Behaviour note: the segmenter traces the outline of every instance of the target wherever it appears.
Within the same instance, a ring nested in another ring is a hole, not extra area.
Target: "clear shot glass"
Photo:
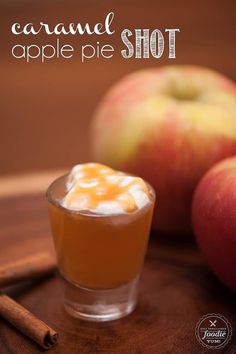
[[[49,208],[49,215],[58,263],[58,267],[65,284],[64,303],[66,311],[76,317],[87,320],[96,321],[105,321],[114,320],[127,315],[133,311],[137,303],[138,287],[139,278],[147,248],[155,198],[154,189],[147,183],[150,199],[150,203],[144,207],[134,212],[117,215],[108,215],[70,210],[62,206],[62,201],[66,194],[66,182],[67,176],[62,176],[54,181],[49,187],[46,194]]]

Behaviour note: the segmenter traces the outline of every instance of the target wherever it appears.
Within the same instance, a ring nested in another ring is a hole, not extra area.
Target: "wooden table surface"
[[[208,269],[193,243],[185,242],[167,241],[153,233],[151,239],[140,286],[140,300],[137,309],[129,316],[120,320],[101,324],[85,322],[69,317],[63,309],[62,304],[63,293],[60,277],[56,277],[35,283],[8,290],[14,298],[60,333],[58,345],[51,349],[49,353],[72,354],[91,354],[95,353],[120,354],[155,354],[172,353],[195,354],[204,353],[236,353],[236,338],[234,334],[227,348],[215,351],[204,349],[196,340],[194,332],[195,326],[200,317],[208,313],[218,313],[226,316],[231,323],[233,328],[236,328],[235,296],[216,280]],[[0,264],[43,250],[53,251],[47,213],[46,203],[43,196],[39,195],[13,196],[0,199],[0,224],[1,228],[0,237]],[[30,340],[22,335],[5,321],[0,320],[0,354],[31,354],[44,352]]]

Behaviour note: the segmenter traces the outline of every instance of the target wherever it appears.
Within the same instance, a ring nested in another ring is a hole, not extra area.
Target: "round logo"
[[[230,340],[232,335],[232,329],[231,325],[227,319],[223,316],[218,314],[208,314],[200,318],[196,326],[195,331],[196,337],[201,345],[209,349],[218,349],[222,348],[226,346]]]

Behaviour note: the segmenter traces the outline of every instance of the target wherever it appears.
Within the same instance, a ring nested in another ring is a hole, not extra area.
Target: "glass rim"
[[[149,203],[140,209],[139,209],[134,212],[127,213],[121,214],[107,214],[97,213],[91,212],[84,210],[69,209],[63,206],[60,201],[55,198],[52,197],[51,193],[54,186],[58,183],[64,178],[64,179],[70,174],[68,173],[58,177],[54,180],[51,182],[46,191],[45,195],[48,202],[58,208],[63,210],[68,213],[73,214],[78,214],[85,217],[98,217],[103,218],[101,217],[107,218],[112,217],[129,216],[133,215],[133,216],[138,214],[145,209],[155,204],[156,196],[155,190],[154,189],[150,183],[143,179],[147,186],[150,193],[149,192],[150,199],[150,203]],[[137,177],[139,177],[132,174],[128,174],[131,176]]]

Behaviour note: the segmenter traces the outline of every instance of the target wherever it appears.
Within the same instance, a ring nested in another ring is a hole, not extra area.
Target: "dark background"
[[[110,85],[129,72],[146,67],[170,64],[185,64],[204,65],[218,70],[236,80],[236,4],[235,0],[195,1],[184,0],[180,1],[143,1],[137,0],[127,1],[123,0],[111,1],[107,0],[97,1],[93,0],[75,1],[33,1],[20,0],[16,1],[1,1],[0,21],[1,25],[0,44],[1,67],[0,74],[1,81],[0,92],[0,148],[1,154],[0,175],[65,167],[91,159],[89,149],[89,123],[95,107]],[[93,59],[81,65],[80,58],[75,56],[70,60],[50,60],[42,65],[38,59],[27,64],[22,60],[13,59],[10,48],[17,43],[28,44],[33,43],[39,44],[55,43],[55,36],[12,36],[11,25],[15,22],[25,23],[32,22],[36,24],[41,21],[51,24],[77,22],[94,24],[103,21],[109,11],[115,12],[115,17],[112,27],[116,31],[115,35],[89,38],[77,36],[60,37],[63,43],[70,43],[79,48],[82,43],[100,41],[114,46],[116,54],[111,60]],[[120,31],[125,28],[148,28],[153,29],[158,28],[163,31],[167,28],[181,28],[176,37],[176,59],[169,59],[167,50],[161,59],[132,59],[126,60],[121,57],[120,51],[124,46],[120,38]]]

